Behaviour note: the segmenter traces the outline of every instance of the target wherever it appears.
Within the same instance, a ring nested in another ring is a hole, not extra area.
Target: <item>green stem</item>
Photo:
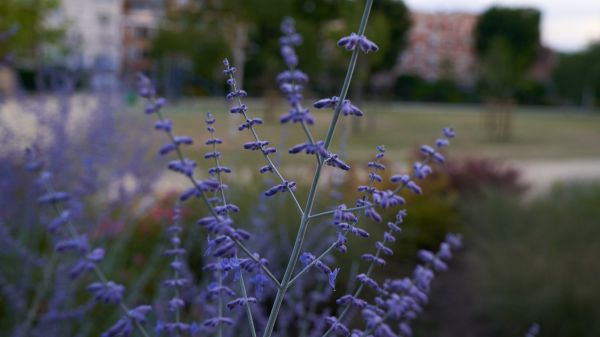
[[[334,242],[320,255],[308,264],[293,277],[288,284],[288,288],[290,288],[295,282],[300,277],[319,261],[320,261],[326,256],[337,246],[337,242]]]
[[[57,261],[57,253],[53,251],[50,259],[43,270],[43,278],[42,285],[38,287],[33,301],[31,307],[27,313],[26,318],[21,329],[22,336],[27,336],[37,316],[38,311],[45,296],[48,290],[49,286]]]
[[[240,274],[239,278],[241,291],[245,300],[248,321],[252,336],[252,337],[256,337],[256,331],[251,310],[248,300],[246,288],[243,276],[243,270],[239,270]],[[222,204],[223,206],[227,205],[227,199],[223,188],[220,188],[220,193]],[[222,176],[219,170],[217,168],[217,174],[219,185],[222,186],[223,182]],[[220,164],[217,156],[214,159],[216,167],[219,168]],[[219,305],[222,309],[222,294],[219,294]],[[216,150],[216,143],[213,142],[212,145],[213,152],[217,151]],[[211,139],[215,140],[213,134],[211,131]],[[222,327],[221,323],[218,327]],[[236,256],[237,259],[237,253]]]
[[[357,61],[360,48],[356,47],[353,51],[347,73],[343,83],[341,91],[338,102],[335,109],[333,119],[325,140],[325,149],[329,149],[328,148],[332,140],[336,125],[342,108],[342,104],[346,97]],[[362,15],[360,24],[359,26],[358,35],[364,35],[366,28],[368,19],[370,12],[372,6],[373,0],[366,0],[364,11]]]
[[[250,329],[252,337],[256,337],[257,336],[255,327],[251,310],[250,304],[247,300],[248,298],[245,284],[244,279],[242,273],[242,271],[240,271],[240,279],[239,277],[241,291],[243,296],[246,301],[246,309],[248,322]]]
[[[248,255],[248,257],[257,262],[270,279],[275,283],[278,288],[282,287],[278,280],[268,268],[263,264],[259,263],[260,261],[257,257],[252,254],[248,248],[240,241],[234,237],[230,237],[243,252]],[[206,195],[199,185],[197,181],[192,177],[188,175],[188,178],[195,188],[200,192],[200,196],[206,206],[213,217],[219,218],[219,216],[214,209],[213,205],[209,201]],[[183,152],[177,145],[176,152],[178,158],[182,163],[184,160]],[[160,121],[164,121],[165,117],[160,109],[156,113]],[[175,142],[173,134],[169,131],[167,135],[169,139],[172,143],[176,143]]]
[[[218,299],[218,316],[220,320],[223,316],[223,300],[221,294],[219,294]],[[219,290],[222,286],[223,282],[223,277],[222,272],[220,269],[218,272],[218,282]],[[223,335],[223,330],[221,322],[219,322],[217,330],[217,335],[218,337],[222,337]],[[221,259],[218,260],[221,261]]]
[[[101,269],[95,264],[93,269],[94,273],[101,282],[106,283],[108,282],[108,279]],[[69,219],[66,223],[67,230],[72,238],[76,238],[78,234],[72,222]],[[148,333],[138,320],[133,320],[136,326],[141,333],[145,337],[149,337]],[[119,305],[127,316],[129,313],[130,309],[122,300]],[[50,182],[46,182],[46,188],[49,193],[53,193],[54,191],[53,187]],[[58,216],[63,212],[59,205],[54,204],[54,208],[57,215]]]
[[[324,216],[335,214],[336,210],[329,210],[331,211],[320,212],[322,213],[311,214],[309,217],[311,220],[317,218]],[[354,211],[364,210],[365,209],[375,207],[372,205],[362,205],[364,206],[359,206],[345,209],[345,211],[353,212]]]
[[[281,181],[283,184],[287,181],[280,172],[277,167],[268,154],[266,154],[261,148],[261,152],[268,164],[272,169],[275,174]],[[288,186],[287,188],[298,211],[303,217],[303,211],[301,206],[292,188]],[[260,142],[261,140],[254,126],[249,123],[249,129],[254,137],[255,141]],[[236,93],[237,89],[235,82],[234,81],[230,86],[232,91]],[[246,112],[242,111],[242,114],[246,122],[249,122],[249,118]],[[239,106],[242,106],[242,102],[240,97],[238,95],[237,100]],[[234,80],[233,73],[229,75],[230,80]]]
[[[322,163],[317,166],[305,207],[290,258],[287,265],[281,284],[281,288],[277,292],[264,332],[263,337],[271,337],[279,311],[288,288],[289,283],[299,256],[307,229],[309,221],[309,215],[312,211],[312,209],[315,198],[317,187],[323,165]],[[324,146],[327,149],[332,139],[341,109],[342,103],[346,96],[351,82],[353,72],[356,65],[359,50],[357,47],[353,52],[335,111],[327,133],[327,137]],[[359,34],[364,34],[373,0],[367,0],[360,24],[359,29]]]

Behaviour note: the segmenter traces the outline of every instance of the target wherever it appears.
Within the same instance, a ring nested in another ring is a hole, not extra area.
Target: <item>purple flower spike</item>
[[[346,99],[345,101],[344,99],[342,106],[341,111],[344,116],[353,115],[359,117],[364,115],[364,114],[359,108],[352,104],[350,100]]]
[[[257,299],[253,297],[241,297],[227,303],[227,307],[231,310],[232,310],[237,307],[243,307],[245,306],[249,303],[257,303]]]
[[[226,325],[230,326],[234,323],[232,319],[225,317],[215,317],[217,318],[212,318],[207,320],[203,322],[203,325],[209,327],[216,327],[219,325]]]
[[[110,303],[117,304],[122,300],[125,289],[122,285],[117,284],[111,281],[105,283],[99,282],[91,283],[86,289],[94,295],[96,301],[101,301],[106,303]]]
[[[274,186],[270,188],[266,191],[264,193],[265,196],[269,197],[274,195],[280,192],[284,192],[288,190],[289,189],[293,191],[295,191],[296,187],[296,183],[292,181],[286,181],[282,183]]]
[[[343,47],[347,50],[351,51],[355,50],[357,46],[365,53],[373,51],[374,52],[378,51],[379,47],[374,43],[368,39],[363,35],[358,35],[355,33],[351,33],[351,35],[342,38],[338,41],[337,45]]]
[[[86,235],[81,235],[79,236],[61,241],[56,244],[55,249],[56,251],[61,253],[64,252],[77,252],[84,253],[88,251],[89,247],[88,240]]]
[[[436,147],[439,148],[443,148],[449,146],[449,141],[446,139],[441,138],[436,140]]]
[[[223,63],[225,67],[224,74],[228,76],[233,74],[234,72],[235,74],[236,69],[235,67],[231,67],[229,62],[227,58],[226,57],[223,61]]]
[[[336,268],[328,274],[328,283],[330,287],[334,290],[335,290],[335,282],[338,274],[340,270],[340,268]]]
[[[351,169],[352,168],[340,159],[339,158],[337,154],[332,154],[329,158],[325,160],[325,164],[329,166],[335,167],[341,169],[345,171],[347,171]]]
[[[127,316],[123,317],[118,321],[108,330],[101,335],[101,337],[126,337],[130,336],[133,332],[135,323],[145,323],[147,313],[151,311],[151,306],[146,305],[142,305],[128,311]]]
[[[454,138],[455,136],[455,132],[453,128],[449,127],[446,127],[442,129],[442,131],[443,135],[447,138]]]
[[[335,108],[336,105],[339,100],[338,96],[334,96],[330,98],[321,99],[317,101],[313,104],[314,107],[318,109],[331,108],[331,109]]]
[[[155,95],[155,91],[149,78],[144,75],[145,74],[139,73],[138,74],[138,93],[141,97],[146,98],[151,98]]]
[[[525,336],[526,337],[537,337],[540,331],[540,327],[539,324],[535,323],[530,327],[530,328]]]
[[[252,142],[248,142],[243,145],[244,149],[251,150],[260,150],[265,146],[269,144],[269,142],[267,141],[250,141]]]
[[[277,76],[277,81],[279,84],[286,83],[304,84],[308,83],[309,78],[308,77],[305,73],[299,70],[288,70],[281,73]]]
[[[356,276],[356,279],[360,282],[376,290],[380,289],[379,288],[379,286],[377,282],[365,274],[364,273]]]
[[[432,173],[432,170],[430,166],[418,162],[413,165],[413,166],[415,177],[416,177],[421,180],[425,179],[428,175]]]
[[[172,121],[167,119],[163,120],[159,120],[155,122],[155,129],[158,130],[162,130],[166,132],[170,132],[172,129]]]
[[[37,201],[38,204],[54,204],[63,202],[67,201],[70,197],[68,193],[64,192],[52,192],[44,195],[38,198]]]
[[[48,231],[51,233],[55,233],[58,229],[69,221],[71,217],[71,211],[69,210],[63,210],[58,217],[57,217],[50,222],[47,227],[48,227]]]
[[[284,61],[289,68],[295,68],[298,64],[299,61],[294,49],[287,45],[285,45],[281,47],[281,54],[284,60]]]
[[[462,239],[461,235],[452,233],[448,233],[446,237],[446,242],[454,249],[458,249],[462,247]]]
[[[336,333],[344,336],[348,336],[350,333],[349,329],[334,316],[330,316],[325,318],[325,321],[331,326],[332,330],[336,332]]]
[[[380,206],[385,209],[386,208],[402,205],[405,203],[405,200],[401,197],[397,195],[391,190],[387,190],[385,191],[378,191],[373,194],[374,201]]]

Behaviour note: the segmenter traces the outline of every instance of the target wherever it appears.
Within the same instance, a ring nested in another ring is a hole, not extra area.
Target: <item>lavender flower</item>
[[[286,180],[279,172],[269,155],[277,151],[274,147],[266,147],[270,142],[260,139],[257,132],[254,127],[255,123],[254,124],[255,119],[249,118],[247,114],[247,109],[245,108],[239,110],[244,119],[244,123],[238,128],[241,130],[248,128],[254,137],[254,141],[248,142],[244,144],[244,148],[250,150],[260,150],[262,153],[268,165],[260,169],[261,173],[271,172],[276,174],[281,181],[281,183],[265,191],[265,195],[270,196],[282,191],[282,188],[286,189],[292,197],[299,211],[302,211],[299,203],[294,194],[295,186],[295,182]],[[227,82],[231,90],[227,97],[228,100],[237,99],[238,108],[243,106],[241,98],[246,96],[245,91],[238,89],[235,79],[233,76],[237,68],[231,66],[228,60],[224,58],[223,63],[225,67],[224,73],[228,78]]]
[[[374,52],[378,51],[379,47],[374,43],[368,39],[363,35],[359,35],[355,33],[351,33],[351,35],[342,38],[338,41],[338,45],[345,48],[346,50],[353,51],[358,47],[365,53],[373,51]]]
[[[72,252],[80,255],[79,261],[69,270],[69,277],[74,278],[87,271],[93,271],[99,280],[88,285],[86,289],[91,293],[96,301],[107,303],[119,304],[133,320],[139,323],[143,321],[140,317],[149,311],[149,307],[145,306],[130,310],[122,303],[123,295],[125,288],[121,285],[107,279],[107,278],[97,265],[104,257],[104,250],[100,248],[92,249],[89,244],[87,235],[77,233],[77,229],[71,222],[71,211],[64,208],[70,198],[68,193],[54,190],[50,173],[43,170],[43,164],[37,157],[36,152],[27,148],[26,155],[28,162],[27,168],[31,171],[40,173],[36,183],[45,190],[45,194],[37,199],[38,203],[42,205],[51,205],[56,214],[56,218],[52,220],[48,228],[49,232],[56,237],[58,242],[55,246],[55,251],[59,253]],[[106,332],[106,336],[128,335],[134,330],[132,326],[121,320]],[[31,321],[27,320],[22,328],[25,335],[30,328]],[[141,324],[136,324],[142,334],[148,335]],[[61,227],[66,227],[66,230],[61,230]],[[48,273],[52,271],[47,269]]]
[[[525,337],[534,337],[538,336],[540,329],[540,328],[539,324],[535,323],[534,322],[526,334]]]
[[[107,331],[100,336],[103,337],[127,337],[132,335],[134,329],[134,325],[141,324],[145,322],[147,313],[151,311],[151,306],[142,305],[128,311],[126,316],[122,318],[116,323]]]
[[[163,283],[165,286],[173,288],[173,296],[168,302],[169,311],[173,312],[174,316],[174,321],[163,323],[157,328],[158,332],[164,331],[181,333],[189,331],[192,326],[188,323],[184,323],[180,321],[180,309],[185,306],[185,302],[181,297],[181,288],[189,285],[188,279],[180,277],[184,267],[184,263],[181,257],[185,253],[185,249],[181,248],[181,240],[179,236],[183,229],[179,224],[181,217],[181,209],[178,203],[173,212],[172,225],[167,228],[167,232],[170,236],[171,247],[167,252],[172,252],[177,251],[177,254],[168,254],[168,256],[172,256],[173,260],[170,264],[173,273],[172,278],[167,280]]]

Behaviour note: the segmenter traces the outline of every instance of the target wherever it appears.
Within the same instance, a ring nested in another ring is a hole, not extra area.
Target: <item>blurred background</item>
[[[379,277],[410,273],[417,248],[434,248],[449,230],[464,233],[465,248],[452,263],[451,270],[435,281],[433,298],[416,331],[418,336],[442,337],[521,336],[534,321],[541,325],[541,336],[600,336],[600,196],[600,2],[592,0],[403,1],[375,0],[366,35],[381,47],[379,52],[360,58],[349,96],[365,113],[364,119],[342,119],[333,147],[355,170],[342,177],[326,171],[322,193],[321,209],[342,201],[351,205],[358,196],[354,188],[366,181],[366,164],[379,144],[385,144],[389,175],[406,171],[418,155],[418,145],[433,141],[443,126],[453,125],[458,135],[447,155],[449,162],[424,185],[425,197],[408,197],[409,218],[393,259]],[[172,192],[184,189],[186,181],[164,170],[165,160],[155,155],[162,138],[147,131],[153,127],[135,93],[136,73],[143,72],[154,80],[160,93],[169,99],[167,111],[178,133],[193,136],[200,145],[208,136],[202,122],[208,110],[217,116],[217,134],[225,140],[222,150],[225,164],[234,168],[230,194],[242,210],[240,224],[256,218],[257,196],[269,182],[256,174],[262,158],[239,150],[249,136],[237,131],[238,120],[227,112],[221,59],[228,57],[238,68],[238,81],[249,94],[250,114],[266,119],[259,133],[278,147],[282,169],[304,188],[312,168],[304,158],[288,155],[286,149],[304,139],[300,129],[277,123],[287,108],[275,78],[285,67],[279,52],[280,21],[291,16],[304,39],[298,50],[301,68],[311,79],[305,90],[306,105],[319,98],[337,95],[346,69],[348,54],[334,43],[357,27],[364,2],[323,0],[1,0],[0,7],[0,225],[1,291],[13,295],[17,284],[35,283],[41,272],[33,259],[48,247],[35,206],[33,178],[23,171],[22,149],[31,145],[40,150],[58,185],[76,194],[78,215],[96,239],[115,249],[109,264],[124,283],[137,288],[134,299],[158,292],[151,284],[165,269],[160,254],[145,253],[165,244],[163,230],[174,202]],[[4,296],[0,301],[0,329],[11,326],[28,307]],[[294,209],[283,197],[260,217],[274,227]],[[315,111],[317,139],[324,137],[331,113]],[[204,213],[196,203],[185,215],[190,224]],[[347,271],[362,248],[338,259]],[[200,161],[206,148],[195,144],[189,156]],[[196,230],[187,245],[204,245],[203,234]],[[18,259],[30,260],[30,266],[16,268]]]

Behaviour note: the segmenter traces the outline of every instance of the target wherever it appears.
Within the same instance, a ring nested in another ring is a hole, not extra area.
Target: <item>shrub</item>
[[[49,233],[47,245],[53,247],[50,259],[44,266],[42,281],[31,290],[33,298],[25,319],[16,323],[15,336],[82,334],[101,328],[105,330],[102,336],[129,336],[135,332],[150,337],[147,321],[154,322],[155,335],[239,335],[286,336],[296,331],[308,336],[350,335],[355,336],[412,336],[411,324],[427,304],[430,285],[436,273],[447,270],[453,251],[461,245],[460,235],[446,234],[441,242],[435,242],[435,250],[420,249],[417,253],[419,263],[410,277],[376,280],[374,271],[385,263],[408,212],[400,207],[410,199],[399,194],[405,191],[417,195],[424,193],[420,183],[432,173],[431,162],[444,163],[442,151],[454,136],[454,129],[444,128],[433,146],[423,145],[420,149],[422,155],[409,172],[389,176],[390,183],[383,183],[385,148],[378,145],[373,160],[368,163],[368,182],[358,187],[356,206],[338,204],[326,206],[316,202],[323,170],[349,171],[351,167],[330,147],[339,118],[358,118],[365,113],[346,97],[359,54],[378,51],[378,46],[364,35],[372,2],[368,0],[357,32],[340,39],[337,44],[351,53],[347,73],[339,95],[317,100],[313,108],[334,110],[331,121],[323,141],[313,137],[310,126],[316,121],[303,105],[302,89],[308,78],[298,67],[296,51],[302,40],[290,18],[282,22],[281,53],[288,68],[277,77],[278,84],[290,103],[290,110],[281,117],[281,122],[298,125],[306,133],[306,140],[288,149],[291,154],[307,154],[315,163],[314,178],[302,204],[296,182],[287,179],[274,158],[277,149],[260,137],[259,127],[263,120],[253,118],[244,100],[248,93],[237,86],[234,67],[225,59],[224,72],[230,91],[226,98],[233,103],[230,112],[241,119],[240,131],[249,133],[252,139],[241,147],[264,159],[265,165],[257,170],[270,182],[257,201],[255,219],[260,220],[276,204],[287,199],[293,208],[281,230],[296,232],[293,243],[286,243],[287,235],[265,230],[264,224],[257,220],[250,225],[239,219],[240,208],[229,199],[228,186],[236,187],[236,181],[228,181],[227,175],[231,171],[218,149],[224,141],[218,137],[217,120],[209,112],[204,120],[210,137],[205,141],[208,176],[202,179],[197,172],[202,164],[185,157],[186,148],[194,143],[192,137],[175,135],[176,126],[165,115],[166,100],[158,96],[150,80],[140,74],[139,93],[146,101],[145,113],[156,118],[155,128],[166,137],[167,143],[158,150],[161,155],[174,157],[166,166],[189,182],[189,187],[178,195],[166,233],[168,241],[163,253],[168,257],[169,273],[160,273],[155,269],[161,250],[145,251],[146,241],[157,240],[159,230],[150,223],[120,231],[117,225],[108,234],[127,238],[123,243],[102,247],[84,226],[77,226],[77,205],[81,197],[61,189],[61,169],[49,171],[38,151],[27,150],[27,169],[36,174],[37,203],[46,209],[42,213]],[[349,237],[365,241],[371,228],[362,225],[361,218],[375,224],[389,220],[374,245],[355,262],[363,268],[351,273],[338,267],[332,252],[346,253],[355,244]],[[201,257],[196,240],[184,242],[191,232],[184,224],[186,209],[191,208],[192,200],[203,204],[203,217],[196,221],[206,236]],[[94,302],[112,303],[121,314],[108,329],[105,321],[75,320],[92,311],[105,318],[109,309],[95,307]],[[139,245],[140,253],[127,262],[110,250],[126,244]],[[6,304],[17,307],[17,298],[29,302],[27,293],[8,292],[16,298]],[[71,310],[85,292],[91,293],[93,300]],[[148,285],[150,280],[156,281],[160,274],[164,276],[159,289]],[[139,277],[128,290],[119,280],[134,278]],[[342,288],[337,276],[343,274],[347,284]],[[83,287],[73,279],[80,279],[87,286]],[[343,296],[333,292],[345,288]],[[329,304],[335,299],[335,313]],[[156,296],[141,296],[145,291]],[[358,313],[362,320],[353,320]]]

